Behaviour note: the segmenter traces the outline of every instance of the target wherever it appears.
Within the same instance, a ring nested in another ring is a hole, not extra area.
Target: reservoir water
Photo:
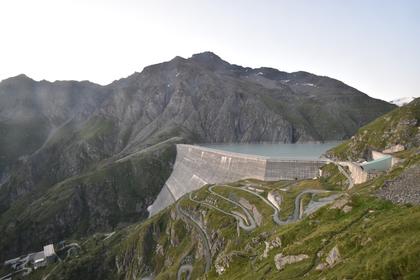
[[[245,154],[262,156],[274,158],[288,159],[313,160],[319,159],[326,151],[340,144],[342,141],[327,141],[329,142],[317,143],[312,142],[308,143],[284,144],[280,143],[276,144],[244,144],[240,143],[218,144],[206,144],[201,146],[231,152]]]

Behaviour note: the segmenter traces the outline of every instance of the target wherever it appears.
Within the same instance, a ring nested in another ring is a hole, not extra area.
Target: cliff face
[[[36,237],[39,242],[53,241],[74,234],[82,235],[97,230],[112,228],[146,216],[146,207],[154,199],[170,173],[175,156],[173,143],[208,142],[293,142],[309,140],[335,140],[349,137],[357,128],[394,107],[388,103],[374,99],[336,80],[304,72],[288,73],[268,68],[252,69],[230,64],[211,53],[202,53],[187,59],[177,57],[170,61],[147,67],[142,71],[106,86],[100,86],[89,82],[59,81],[53,83],[45,81],[36,82],[23,75],[5,80],[0,83],[0,198],[0,231],[7,233],[0,239],[0,258],[16,254],[38,246],[30,241],[38,228],[52,228],[46,233],[42,232]],[[134,176],[136,185],[143,186],[149,191],[130,196],[119,196],[119,191],[127,187],[124,178]],[[115,205],[112,211],[122,215],[105,214],[109,211],[98,211],[110,204]],[[86,205],[87,220],[79,219],[81,205]],[[34,213],[40,214],[36,227],[32,222]],[[51,193],[60,194],[60,208],[53,201],[59,199]],[[61,205],[75,205],[67,209]],[[40,209],[39,213],[30,209]],[[26,238],[28,242],[18,242]]]
[[[115,95],[102,112],[106,115],[125,112],[117,117],[126,125],[133,124],[135,133],[128,139],[137,144],[162,131],[169,131],[175,127],[182,127],[195,134],[198,141],[215,142],[291,142],[311,140],[332,140],[348,138],[355,132],[357,128],[394,107],[388,103],[370,98],[364,94],[334,79],[318,76],[305,72],[287,73],[268,68],[251,69],[229,64],[212,53],[203,53],[188,59],[176,58],[168,62],[145,68],[143,72],[116,82],[110,86],[118,89],[119,94]],[[127,92],[131,92],[129,105],[126,102]]]

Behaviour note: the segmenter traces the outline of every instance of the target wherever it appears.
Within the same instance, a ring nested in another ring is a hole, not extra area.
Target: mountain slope
[[[382,151],[395,145],[403,145],[405,149],[417,149],[420,145],[420,98],[417,98],[408,104],[392,111],[361,128],[358,131],[350,140],[344,142],[340,145],[328,152],[328,156],[346,160],[348,158],[355,160],[365,157],[371,149]]]
[[[403,154],[404,159],[391,170],[349,190],[342,183],[346,180],[333,165],[326,167],[325,178],[295,182],[263,182],[255,180],[247,180],[214,186],[208,185],[180,199],[177,203],[144,222],[132,225],[112,234],[98,234],[79,241],[83,245],[77,256],[68,257],[63,262],[31,275],[34,280],[48,274],[54,279],[72,279],[77,277],[87,279],[145,279],[173,279],[187,275],[194,279],[299,279],[303,277],[310,279],[419,279],[418,257],[420,253],[419,227],[420,207],[418,180],[420,165],[419,143],[412,141],[410,152]],[[377,123],[385,119],[390,123],[414,112],[420,107],[420,103],[414,102],[376,120],[365,127],[366,134],[380,136]],[[382,144],[386,147],[394,144],[394,138],[411,140],[411,126],[403,126],[396,130],[392,130]],[[386,201],[384,193],[391,186],[396,200]],[[412,193],[406,193],[405,189],[408,179],[413,183]],[[411,204],[402,203],[404,196],[415,198]],[[272,195],[271,204],[262,198],[268,198]],[[400,137],[408,134],[408,139]]]
[[[137,73],[106,86],[101,86],[88,82],[60,81],[51,83],[46,81],[36,82],[23,75],[0,82],[0,130],[3,136],[0,141],[0,230],[8,234],[0,239],[0,260],[37,248],[39,243],[70,237],[78,237],[97,231],[110,229],[146,217],[146,207],[154,198],[169,175],[174,158],[173,143],[224,142],[293,142],[312,140],[335,140],[350,137],[360,126],[390,110],[396,106],[372,98],[336,80],[303,72],[288,73],[269,68],[252,69],[230,64],[211,53],[206,52],[187,59],[177,57],[170,61],[146,67],[141,73]],[[70,211],[73,205],[87,205],[89,219],[81,220],[77,211]],[[130,196],[120,196],[120,192],[131,191],[136,184],[147,191]],[[109,204],[119,215],[94,210]],[[126,174],[134,174],[135,181],[126,184]],[[61,192],[60,205],[51,202]],[[33,224],[34,215],[40,215],[38,224]],[[100,223],[95,223],[95,213],[99,213]],[[38,229],[53,227],[47,232]],[[46,208],[39,212],[31,209]],[[121,162],[124,157],[130,164]],[[35,238],[33,232],[40,232]]]

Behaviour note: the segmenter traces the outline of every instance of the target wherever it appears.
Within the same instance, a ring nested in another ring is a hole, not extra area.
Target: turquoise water
[[[238,143],[224,144],[207,144],[202,146],[215,149],[238,153],[271,157],[289,159],[318,159],[328,150],[336,146],[342,142],[339,141],[329,141],[331,142],[317,143],[308,143],[286,144],[242,144]]]

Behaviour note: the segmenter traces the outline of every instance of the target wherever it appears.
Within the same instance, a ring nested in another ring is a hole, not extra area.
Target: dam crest
[[[296,159],[287,159],[237,153],[194,145],[176,144],[177,154],[176,159],[172,173],[154,202],[148,209],[151,216],[170,205],[187,193],[198,189],[207,184],[216,184],[225,183],[252,178],[265,181],[307,179],[319,176],[319,168],[329,161],[325,159],[310,160]]]

